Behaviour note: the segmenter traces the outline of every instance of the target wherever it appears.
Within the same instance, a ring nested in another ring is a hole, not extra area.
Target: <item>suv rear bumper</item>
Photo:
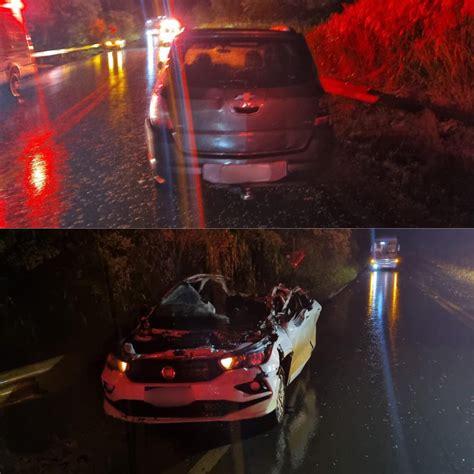
[[[285,154],[275,154],[253,157],[227,156],[218,157],[202,155],[194,156],[184,153],[178,153],[172,138],[167,130],[156,130],[147,118],[145,124],[147,141],[148,157],[154,176],[160,176],[166,179],[173,173],[191,175],[201,175],[208,182],[219,185],[232,185],[243,184],[262,185],[290,181],[294,178],[305,177],[305,173],[314,171],[316,167],[321,165],[327,159],[328,143],[330,139],[331,130],[329,125],[321,127],[304,150]],[[262,164],[273,168],[271,172],[261,174],[257,181],[236,181],[225,177],[226,174],[224,168],[240,165],[262,169]],[[281,172],[282,163],[286,164],[286,173]],[[202,171],[206,168],[206,172]]]

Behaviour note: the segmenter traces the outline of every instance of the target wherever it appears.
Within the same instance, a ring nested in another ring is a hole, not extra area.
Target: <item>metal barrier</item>
[[[6,372],[0,373],[0,406],[9,404],[9,403],[21,401],[15,399],[15,393],[34,384],[37,377],[49,371],[54,367],[65,357],[62,355],[47,360],[14,369]]]
[[[67,54],[75,52],[87,51],[93,49],[97,49],[101,46],[98,42],[97,44],[89,45],[80,47],[66,48],[54,50],[38,52],[33,53],[32,56],[35,58],[39,58],[48,57]]]

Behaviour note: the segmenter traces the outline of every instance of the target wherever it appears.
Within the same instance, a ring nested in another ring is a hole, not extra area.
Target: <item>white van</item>
[[[22,79],[36,72],[36,66],[32,57],[31,52],[32,48],[30,39],[26,32],[24,24],[14,15],[11,9],[0,6],[0,86],[8,86],[9,92],[15,97],[21,96],[21,83]]]

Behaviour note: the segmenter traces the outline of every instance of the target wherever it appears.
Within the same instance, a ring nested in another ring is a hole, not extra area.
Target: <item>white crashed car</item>
[[[109,355],[101,377],[105,396],[104,405],[107,414],[126,421],[138,423],[168,423],[242,420],[269,415],[281,423],[285,413],[286,388],[300,373],[309,359],[316,343],[316,326],[322,306],[299,288],[290,290],[281,285],[276,286],[269,297],[259,298],[230,291],[223,276],[215,275],[197,275],[181,282],[171,289],[151,312],[142,318],[139,325],[130,336],[121,341],[116,353]]]

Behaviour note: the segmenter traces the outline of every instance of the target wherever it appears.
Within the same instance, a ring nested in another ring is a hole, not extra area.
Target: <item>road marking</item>
[[[472,329],[474,329],[474,315],[468,312],[460,306],[456,304],[451,302],[443,297],[439,294],[432,290],[428,287],[418,282],[417,286],[423,291],[425,295],[429,297],[440,306],[454,316],[460,321]]]
[[[189,470],[188,474],[205,474],[210,473],[220,460],[230,448],[230,445],[226,445],[224,446],[212,449],[202,456],[200,460]]]

